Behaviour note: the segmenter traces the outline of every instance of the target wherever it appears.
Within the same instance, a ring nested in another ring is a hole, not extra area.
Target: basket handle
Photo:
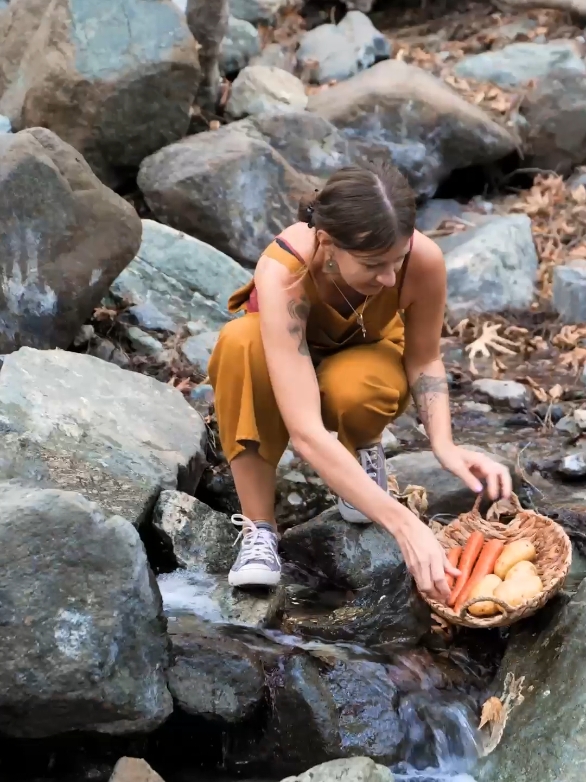
[[[487,597],[478,597],[470,599],[464,603],[460,611],[459,616],[460,619],[464,619],[469,607],[480,602],[492,602],[499,606],[504,612],[506,617],[513,612],[515,609],[499,598],[492,596]]]

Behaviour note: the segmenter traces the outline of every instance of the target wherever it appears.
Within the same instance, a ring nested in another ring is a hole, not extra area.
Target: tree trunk
[[[202,76],[197,98],[198,105],[204,109],[214,112],[217,105],[221,79],[219,67],[219,59],[222,42],[227,31],[228,17],[228,0],[188,0],[186,14],[188,26],[200,46],[199,54]]]

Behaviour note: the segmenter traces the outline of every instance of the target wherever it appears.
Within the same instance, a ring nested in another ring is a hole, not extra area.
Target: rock
[[[128,368],[130,364],[129,358],[110,340],[98,336],[89,344],[89,355],[93,356],[103,361],[111,362],[122,368]]]
[[[494,689],[497,696],[508,693],[511,706],[502,739],[497,747],[483,762],[475,777],[481,782],[558,782],[582,782],[584,776],[583,761],[583,733],[578,715],[583,713],[586,702],[586,672],[582,662],[585,654],[584,631],[586,600],[586,581],[582,583],[571,602],[561,597],[553,601],[532,618],[514,628]],[[513,683],[520,687],[521,700],[510,691]]]
[[[151,356],[161,356],[164,352],[164,346],[160,341],[135,326],[127,328],[127,335],[129,340],[136,351]]]
[[[493,218],[486,224],[437,240],[444,253],[447,270],[448,294],[448,309],[451,316],[458,320],[472,313],[498,312],[509,309],[527,308],[533,300],[538,261],[532,234],[530,218],[523,214],[517,214]]]
[[[198,569],[180,570],[159,576],[158,582],[163,600],[165,612],[172,618],[185,614],[191,614],[204,622],[217,625],[232,625],[259,629],[271,625],[283,610],[285,601],[285,593],[282,587],[270,591],[262,590],[255,592],[232,589],[228,584],[226,575],[217,575],[205,573],[203,568],[198,565]]]
[[[0,115],[0,133],[12,133],[12,127],[9,118],[2,115]]]
[[[251,57],[250,63],[254,65],[260,65],[276,67],[294,74],[297,67],[297,59],[295,53],[290,46],[286,48],[279,43],[274,43],[270,43],[264,47],[258,56]]]
[[[251,716],[263,700],[264,692],[264,675],[260,660],[246,645],[237,639],[226,637],[190,617],[180,617],[178,621],[170,622],[169,631],[172,648],[172,663],[168,674],[169,688],[179,708],[189,714],[209,719],[217,719],[230,723],[239,722]]]
[[[531,401],[531,394],[528,388],[524,385],[518,382],[509,380],[499,380],[488,378],[483,378],[473,381],[472,386],[473,392],[482,399],[486,400],[498,408],[507,408],[516,411],[526,409]]]
[[[206,573],[227,573],[232,565],[236,555],[234,545],[237,533],[229,518],[223,514],[215,511],[194,497],[178,491],[167,490],[161,493],[154,511],[153,524],[173,554],[177,566],[184,568],[200,568]]]
[[[139,758],[129,757],[123,757],[117,762],[109,782],[163,782],[162,778],[151,768],[145,760]]]
[[[155,305],[147,301],[129,307],[129,314],[136,320],[139,325],[146,329],[155,331],[172,332],[176,330],[177,325],[170,316],[161,312]]]
[[[140,221],[131,205],[100,183],[89,167],[75,150],[48,130],[37,128],[14,134],[0,134],[0,221],[4,227],[0,235],[0,255],[3,281],[0,296],[0,353],[5,354],[25,345],[41,348],[68,347],[105,293],[113,280],[134,256],[140,243],[141,229]]]
[[[257,29],[249,22],[229,16],[226,34],[222,42],[220,58],[220,68],[222,73],[227,74],[237,73],[247,66],[250,61],[261,53],[260,37]]]
[[[161,221],[199,238],[239,261],[255,264],[262,253],[284,226],[295,222],[300,195],[315,187],[312,181],[298,173],[268,143],[246,136],[237,122],[215,131],[200,133],[163,149],[143,162],[137,181],[152,211]],[[267,203],[272,205],[267,212]]]
[[[274,22],[277,15],[280,10],[288,5],[289,0],[230,0],[230,13],[235,17],[239,19],[245,20],[253,24],[270,24]]]
[[[212,351],[217,341],[219,332],[214,330],[213,332],[203,332],[195,336],[190,337],[181,345],[181,351],[185,358],[192,364],[197,367],[202,375],[206,375],[209,361]]]
[[[28,347],[6,357],[0,375],[0,411],[1,433],[0,480],[13,478],[36,485],[79,491],[110,513],[122,515],[137,526],[144,521],[162,489],[179,489],[194,493],[205,462],[206,429],[202,418],[190,406],[179,391],[148,376],[127,371],[88,355],[59,351],[38,351]]]
[[[406,453],[387,459],[387,468],[390,473],[395,475],[401,489],[410,484],[423,486],[427,490],[428,506],[427,516],[432,517],[439,515],[445,515],[456,516],[471,509],[476,498],[475,494],[464,485],[460,479],[443,469],[431,451],[421,451],[412,453]],[[486,454],[491,458],[513,470],[515,466],[499,455],[474,446],[464,445],[467,450],[475,451]]]
[[[582,323],[586,321],[586,264],[582,266],[571,265],[555,267],[553,273],[553,307],[564,323]]]
[[[183,14],[170,2],[135,0],[103,0],[89,5],[83,0],[21,0],[11,5],[0,21],[0,50],[3,54],[0,66],[0,111],[9,117],[15,130],[40,126],[48,128],[83,154],[102,181],[116,185],[129,169],[135,169],[146,156],[185,135],[189,125],[191,108],[200,77],[196,43],[188,28]]]
[[[383,432],[381,442],[386,457],[387,456],[395,455],[395,454],[400,448],[400,444],[398,438],[391,432],[389,428],[386,428]]]
[[[565,456],[558,467],[557,470],[561,475],[569,479],[581,479],[586,477],[586,453],[583,451],[576,451]]]
[[[555,425],[556,431],[574,437],[579,437],[582,430],[578,423],[573,416],[568,415],[560,419]]]
[[[249,65],[241,71],[233,83],[229,99],[225,109],[234,120],[249,115],[260,114],[271,111],[302,111],[306,108],[308,99],[303,83],[295,76],[279,68],[260,65]]]
[[[165,319],[165,330],[174,330],[191,320],[199,320],[208,328],[219,328],[231,318],[227,308],[228,298],[235,289],[245,284],[250,278],[250,274],[228,256],[205,243],[172,228],[150,220],[143,220],[143,240],[137,255],[111,286],[111,292],[114,297],[141,306],[148,305],[155,308]]]
[[[347,79],[372,65],[379,60],[390,57],[391,51],[389,42],[374,26],[369,18],[358,10],[348,12],[339,24],[327,24],[321,25],[305,33],[301,39],[297,55],[299,63],[311,80],[320,84]]]
[[[219,61],[223,44],[228,28],[229,5],[228,0],[215,0],[211,3],[207,0],[188,0],[186,10],[187,23],[189,28],[200,47],[198,52],[201,69],[201,80],[197,97],[198,105],[214,113],[217,104],[221,82]]]
[[[441,199],[432,199],[423,204],[417,211],[416,228],[423,232],[436,230],[445,220],[456,220],[462,216],[464,208],[460,203],[452,199]]]
[[[345,782],[350,779],[354,782],[394,782],[394,778],[389,769],[384,766],[377,764],[369,758],[362,757],[330,761],[313,768],[297,777],[289,777],[282,782]]]
[[[513,137],[479,108],[467,102],[441,81],[422,69],[397,60],[389,60],[378,64],[346,81],[310,96],[307,108],[335,124],[370,158],[379,149],[381,155],[391,155],[394,163],[406,174],[417,193],[432,197],[439,183],[454,170],[474,165],[483,165],[504,157],[516,148]]]
[[[516,87],[538,79],[546,78],[555,70],[567,70],[585,74],[586,68],[579,45],[573,40],[556,40],[545,43],[523,42],[510,44],[501,49],[484,52],[463,58],[454,68],[456,75],[465,79],[471,78],[481,82],[491,82],[505,88]]]
[[[0,729],[6,735],[35,738],[77,730],[99,730],[105,732],[142,732],[154,729],[166,719],[173,709],[163,673],[167,663],[167,645],[160,601],[140,538],[130,523],[120,517],[105,518],[94,504],[75,492],[21,487],[3,483],[0,487],[0,546],[2,561],[0,568],[2,659],[0,667]]]
[[[553,170],[563,176],[570,174],[574,167],[586,163],[586,75],[575,71],[557,71],[546,78],[539,81],[527,91],[519,110],[525,122],[524,135],[525,139],[526,159],[531,166]]]

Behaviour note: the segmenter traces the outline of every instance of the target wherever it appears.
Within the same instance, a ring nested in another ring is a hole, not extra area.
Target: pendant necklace
[[[356,316],[358,325],[360,326],[362,333],[364,339],[366,339],[366,329],[364,323],[364,316],[363,318],[364,311],[370,299],[370,296],[367,296],[362,305],[360,312],[356,310],[334,280],[332,280],[336,288]]]

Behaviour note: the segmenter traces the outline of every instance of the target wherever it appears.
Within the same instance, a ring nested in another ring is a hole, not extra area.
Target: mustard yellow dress
[[[400,279],[394,288],[384,288],[370,300],[363,312],[364,336],[355,312],[346,318],[321,299],[311,273],[305,273],[302,278],[310,306],[306,335],[320,390],[323,422],[328,430],[337,432],[340,442],[352,452],[379,439],[385,427],[404,410],[408,399],[408,383],[403,366],[404,326],[399,310],[399,295],[407,266],[405,262]],[[251,442],[258,444],[259,453],[270,464],[276,466],[288,444],[289,437],[273,392],[266,364],[255,295],[254,280],[232,294],[227,307],[232,314],[243,310],[247,313],[223,326],[209,364],[209,377],[215,393],[215,407],[222,447],[227,460],[231,461]],[[293,273],[302,273],[305,269],[303,263],[281,239],[272,243],[263,254],[282,264]]]

